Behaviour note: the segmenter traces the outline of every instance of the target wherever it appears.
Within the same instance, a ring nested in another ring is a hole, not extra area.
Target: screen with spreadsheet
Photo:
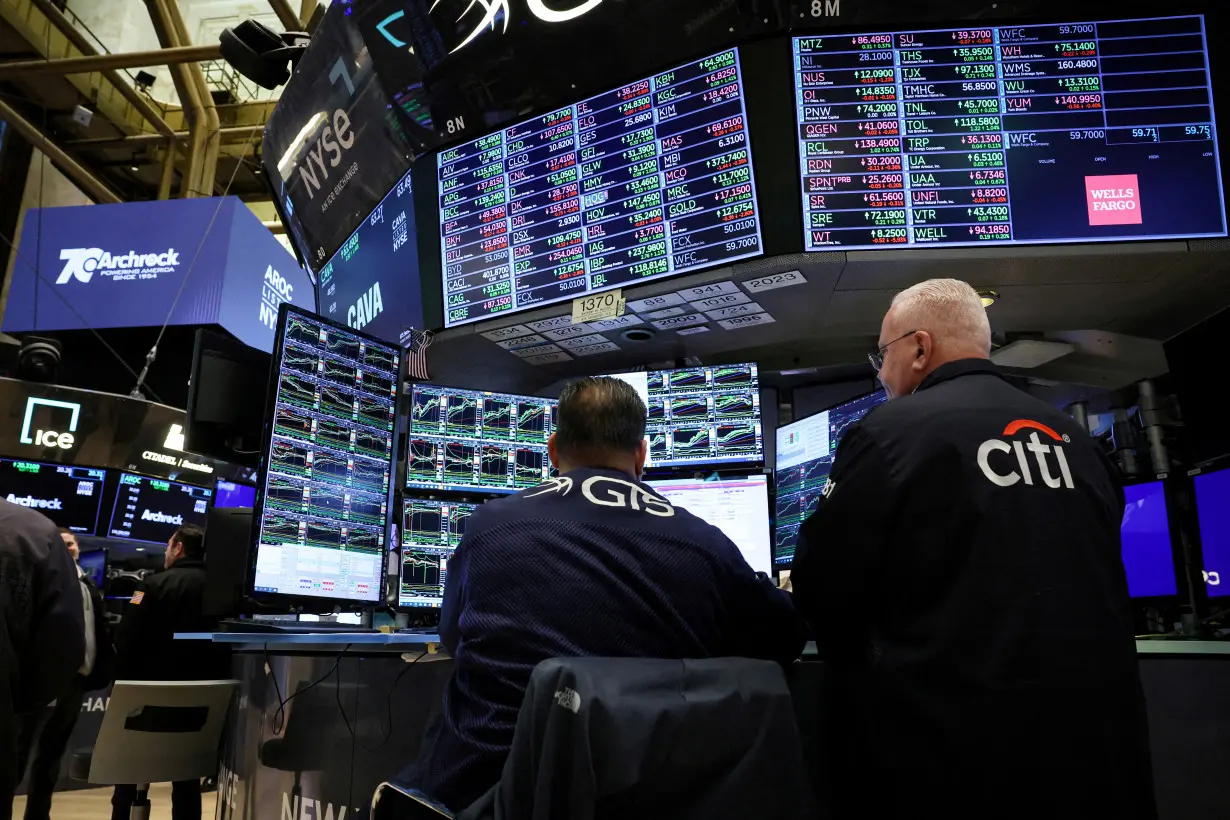
[[[953,29],[794,37],[796,111],[802,178],[806,249],[1115,241],[1225,236],[1227,228],[1203,16],[1152,19],[1006,26],[968,25]]]
[[[397,347],[288,306],[281,315],[271,407],[254,516],[257,523],[253,592],[374,603],[383,596],[386,538],[390,515],[400,352]]]
[[[737,546],[747,562],[754,571],[772,574],[773,557],[770,536],[770,509],[768,479],[763,475],[752,475],[747,477],[716,480],[682,479],[650,481],[646,483],[674,506],[680,507],[718,528]]]
[[[467,521],[477,508],[475,503],[435,500],[407,496],[403,501],[403,512],[401,534],[401,562],[399,607],[440,607],[450,559],[465,533]]]
[[[778,428],[776,435],[776,456],[775,471],[776,501],[774,558],[775,564],[786,565],[793,560],[799,527],[814,511],[819,502],[833,464],[839,443],[847,430],[873,408],[886,400],[886,393],[879,391]]]
[[[547,450],[547,442],[554,430],[557,399],[470,390],[422,384],[413,386],[407,453],[406,488],[512,493],[540,484],[553,474]]]

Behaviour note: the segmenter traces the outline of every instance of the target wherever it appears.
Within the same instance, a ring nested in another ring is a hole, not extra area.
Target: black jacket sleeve
[[[777,588],[770,578],[760,573],[755,573],[745,563],[741,571],[735,573],[731,597],[732,607],[731,638],[734,656],[773,661],[786,665],[798,658],[807,640],[808,630],[806,623],[796,610],[789,593]]]
[[[800,529],[790,577],[795,604],[810,623],[821,655],[831,656],[841,650],[846,632],[836,627],[862,607],[873,605],[874,576],[894,526],[898,492],[896,480],[885,454],[861,424],[854,425],[840,442],[823,500]]]
[[[45,705],[56,699],[68,686],[84,662],[85,654],[84,610],[78,574],[73,559],[52,525],[31,534],[33,552],[32,619],[28,643],[24,648],[19,663],[22,670],[22,700],[25,708]]]
[[[164,641],[168,627],[164,622],[165,618],[160,613],[160,588],[147,580],[139,585],[132,599],[126,604],[122,618],[116,634],[116,652],[114,668],[115,680],[145,680],[159,677],[150,673],[153,663],[150,655]]]

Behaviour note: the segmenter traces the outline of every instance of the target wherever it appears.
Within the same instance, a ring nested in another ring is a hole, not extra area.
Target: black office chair
[[[567,819],[574,816],[733,820],[755,817],[789,820],[808,816],[810,797],[793,706],[782,670],[777,664],[746,659],[680,660],[582,658],[548,660],[535,669],[519,715],[512,749],[499,783],[474,805],[457,814],[458,820]],[[430,820],[453,816],[421,795],[393,784],[383,784],[373,797],[372,820]]]

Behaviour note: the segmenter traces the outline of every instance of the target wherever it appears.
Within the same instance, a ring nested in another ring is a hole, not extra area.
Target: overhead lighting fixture
[[[990,360],[997,365],[1022,369],[1035,368],[1070,354],[1076,349],[1072,344],[1038,339],[1022,339],[1010,343],[993,351]]]
[[[146,548],[142,547],[136,547],[135,550],[139,552],[144,552]]]
[[[139,169],[137,165],[131,165],[129,169],[133,172],[137,172]]]
[[[308,137],[325,117],[324,112],[316,112],[307,122],[292,141],[276,165],[283,180],[288,180],[293,169],[293,163],[297,156],[298,151]]]
[[[999,294],[993,290],[986,289],[977,291],[977,293],[981,300],[984,308],[990,308],[999,298]]]

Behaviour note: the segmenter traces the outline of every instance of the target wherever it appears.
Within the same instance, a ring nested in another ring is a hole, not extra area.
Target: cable
[[[272,680],[279,703],[278,709],[274,712],[273,723],[274,734],[280,734],[285,725],[286,706],[296,697],[310,690],[325,681],[337,671],[342,658],[353,644],[348,644],[339,652],[332,667],[322,676],[307,686],[300,689],[283,699],[270,663],[267,644],[263,644],[263,650],[266,667]]]
[[[197,262],[224,203],[221,198],[200,241],[187,270],[184,275],[163,324],[153,345],[147,354],[145,363],[130,394],[134,398],[140,397],[144,382],[153,363],[156,359],[158,347],[163,337],[184,290],[195,269]],[[223,189],[222,198],[227,196],[232,185],[243,162],[236,162],[229,179]],[[259,132],[261,126],[255,124],[252,128],[252,133],[245,145],[244,154],[255,145],[255,137]]]
[[[354,743],[370,754],[374,754],[391,740],[393,728],[392,721],[392,702],[393,696],[401,679],[411,667],[428,654],[428,650],[424,649],[413,661],[406,662],[404,667],[398,674],[389,689],[386,699],[386,721],[387,727],[382,741],[371,749],[358,740],[356,730],[352,726],[340,697],[340,676],[335,688],[335,698],[347,729],[351,735]],[[355,726],[358,722],[358,705],[356,701],[356,711]]]

